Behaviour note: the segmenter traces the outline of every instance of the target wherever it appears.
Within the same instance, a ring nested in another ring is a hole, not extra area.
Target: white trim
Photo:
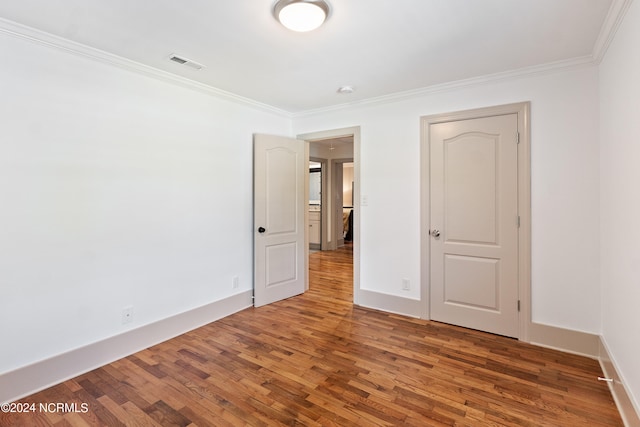
[[[298,112],[289,112],[279,108],[244,97],[180,76],[57,36],[1,18],[0,19],[0,32],[8,35],[62,50],[138,73],[202,92],[217,97],[240,103],[245,105],[292,119],[341,110],[359,106],[378,105],[423,96],[434,93],[481,85],[493,82],[506,81],[536,75],[565,71],[599,64],[605,54],[633,0],[614,0],[590,55],[573,58],[465,79],[432,85],[426,87],[369,98],[358,101]]]
[[[558,327],[536,323],[531,323],[530,328],[530,343],[539,346],[595,359],[599,361],[604,377],[613,380],[608,385],[614,401],[626,427],[640,427],[640,404],[634,400],[633,396],[626,387],[623,379],[609,350],[604,337],[590,333],[566,329]]]
[[[422,116],[420,119],[420,180],[419,182],[420,192],[420,290],[421,310],[420,317],[423,319],[430,319],[430,266],[430,246],[429,235],[430,231],[430,150],[428,141],[429,129],[430,123]]]
[[[140,74],[201,92],[208,95],[234,102],[291,119],[291,114],[281,109],[244,97],[162,70],[104,51],[26,26],[4,19],[0,17],[0,33],[56,49],[117,67]]]
[[[329,221],[330,210],[327,208],[329,204],[328,196],[329,192],[325,190],[328,188],[329,176],[334,171],[329,166],[334,161],[324,158],[311,156],[309,155],[310,145],[309,141],[305,141],[307,148],[306,157],[311,161],[316,162],[321,164],[321,201],[320,205],[321,217],[321,226],[319,247],[315,249],[322,250],[334,249],[337,247],[334,241],[328,239],[326,231]],[[307,194],[309,190],[309,173],[307,169],[305,181],[306,190]],[[309,211],[307,208],[307,218],[305,221],[305,230],[309,230]],[[310,237],[305,245],[310,247]],[[309,196],[304,199],[309,201]],[[308,261],[308,253],[306,258]],[[306,268],[308,272],[308,264]]]
[[[342,191],[343,182],[339,180],[336,177],[338,165],[340,165],[342,176],[344,176],[344,163],[354,163],[354,156],[343,158],[332,158],[330,161],[330,169],[332,176],[332,180],[333,187],[331,190],[335,201],[336,193],[338,191]],[[331,249],[336,249],[344,244],[344,237],[340,227],[342,223],[342,218],[340,213],[340,219],[338,222],[338,212],[343,212],[333,209],[331,221],[335,225],[333,228],[334,233],[332,235],[332,245],[328,246]],[[344,201],[341,196],[342,201],[344,207]],[[353,230],[352,235],[353,237]]]
[[[613,0],[610,7],[606,18],[602,25],[599,35],[594,45],[592,56],[595,62],[599,64],[604,57],[607,51],[633,0]]]
[[[532,260],[531,249],[531,218],[532,214],[531,201],[531,126],[530,122],[531,112],[530,102],[526,102],[518,112],[518,128],[519,132],[518,157],[518,211],[520,224],[518,245],[519,255],[519,275],[520,327],[520,340],[529,341],[529,329],[532,322],[531,303],[531,264]]]
[[[421,309],[422,305],[420,300],[411,299],[362,289],[359,291],[360,296],[358,305],[364,307],[416,318],[421,318]]]
[[[599,64],[603,58],[626,14],[633,0],[613,0],[590,55],[588,55],[501,72],[429,86],[412,90],[400,92],[332,106],[299,112],[290,114],[294,118],[305,117],[354,107],[388,103],[406,99],[420,97],[438,92],[449,91],[467,87],[483,85],[488,83],[512,80],[535,75],[547,74],[581,68]]]
[[[532,322],[529,326],[529,343],[535,345],[595,359],[598,357],[598,343],[599,339],[598,335],[585,332],[578,331]]]
[[[430,274],[429,270],[430,260],[430,195],[429,191],[430,169],[430,156],[429,127],[433,124],[465,119],[487,117],[506,114],[517,114],[519,138],[518,153],[518,213],[520,217],[520,226],[518,230],[518,296],[520,301],[519,328],[518,339],[529,342],[529,327],[531,323],[531,210],[530,133],[530,102],[517,103],[421,117],[421,139],[420,143],[421,155],[421,264],[422,268],[421,277],[421,299],[422,303],[421,316],[425,319],[430,319]]]
[[[640,427],[640,404],[634,401],[632,394],[628,392],[623,380],[620,375],[620,371],[616,367],[615,360],[612,358],[604,337],[600,337],[599,344],[599,360],[605,378],[613,379],[613,382],[609,383],[609,388],[626,427]]]
[[[304,230],[304,239],[303,243],[304,247],[303,263],[304,287],[304,291],[307,292],[310,286],[309,276],[309,258],[310,248],[309,215],[309,168],[310,144],[305,141],[301,141],[304,145],[304,157],[305,161],[304,182],[304,220],[303,224]],[[321,229],[321,237],[320,248],[322,248],[322,226]],[[255,292],[255,279],[254,281],[254,294]],[[322,176],[323,180],[326,177]]]
[[[152,346],[252,306],[252,289],[239,294],[127,331],[123,333],[52,357],[0,375],[0,403],[8,403],[42,390]]]
[[[507,71],[438,84],[416,89],[375,97],[353,102],[293,113],[291,113],[291,118],[299,118],[356,107],[365,106],[378,105],[395,102],[406,99],[410,99],[441,92],[445,92],[473,86],[479,86],[490,83],[499,82],[518,79],[535,75],[547,74],[588,67],[595,65],[594,58],[590,55],[580,57],[548,63]]]

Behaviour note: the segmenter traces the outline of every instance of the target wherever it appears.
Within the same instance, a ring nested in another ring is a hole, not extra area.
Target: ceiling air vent
[[[171,54],[169,57],[169,60],[177,63],[183,65],[190,67],[197,70],[201,70],[201,69],[205,68],[205,66],[199,63],[184,57],[179,56],[175,54]]]

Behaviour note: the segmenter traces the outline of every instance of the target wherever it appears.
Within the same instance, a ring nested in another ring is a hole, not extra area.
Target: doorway
[[[353,302],[358,304],[359,274],[359,255],[360,251],[359,240],[359,159],[360,131],[359,127],[348,128],[302,134],[296,137],[309,142],[309,158],[317,161],[326,162],[327,168],[322,170],[324,187],[322,194],[321,223],[321,250],[335,250],[345,245],[345,223],[351,225],[349,236],[351,241],[346,243],[353,249]],[[348,185],[350,192],[346,197],[343,191],[345,164],[352,164],[352,173],[346,174],[353,177]]]

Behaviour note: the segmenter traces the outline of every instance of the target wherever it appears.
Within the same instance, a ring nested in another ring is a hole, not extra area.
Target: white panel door
[[[430,253],[431,319],[512,337],[518,337],[519,328],[518,305],[518,224],[517,113],[498,116],[433,124],[429,128],[430,142],[430,214],[431,222]]]
[[[305,200],[305,145],[304,141],[277,136],[265,135],[254,135],[254,305],[257,307],[303,293],[305,289],[304,210],[308,204]]]

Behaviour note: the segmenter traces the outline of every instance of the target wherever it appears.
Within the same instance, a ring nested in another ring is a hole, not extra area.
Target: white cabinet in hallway
[[[320,249],[321,241],[321,214],[320,210],[313,210],[314,207],[311,207],[309,213],[309,237],[310,249]]]

